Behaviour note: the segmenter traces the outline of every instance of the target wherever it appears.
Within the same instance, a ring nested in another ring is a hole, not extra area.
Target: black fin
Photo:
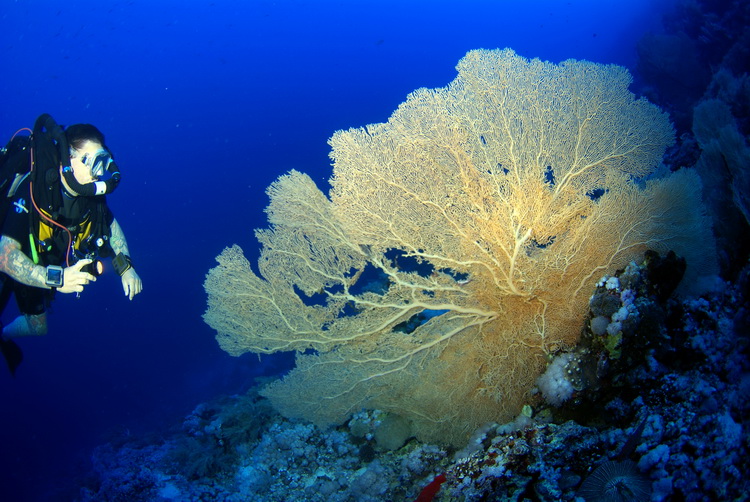
[[[5,359],[9,369],[12,375],[15,376],[15,372],[17,368],[21,363],[23,359],[23,354],[20,348],[13,340],[4,338],[0,334],[0,351]]]

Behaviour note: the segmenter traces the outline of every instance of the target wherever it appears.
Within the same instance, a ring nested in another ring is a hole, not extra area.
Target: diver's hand
[[[96,277],[89,273],[82,271],[81,268],[93,262],[89,259],[84,259],[77,262],[73,265],[64,269],[63,282],[63,286],[57,289],[58,292],[65,293],[82,292],[85,286],[92,282],[96,281]]]
[[[140,278],[133,268],[131,267],[124,273],[121,278],[124,292],[127,297],[131,300],[138,294],[142,291],[142,282]]]

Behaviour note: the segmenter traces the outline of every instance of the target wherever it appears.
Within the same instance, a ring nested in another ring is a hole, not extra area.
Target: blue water
[[[79,299],[59,294],[50,315],[50,333],[42,338],[20,340],[26,358],[15,378],[0,367],[0,500],[42,500],[52,487],[84,470],[92,448],[116,432],[141,433],[166,429],[200,402],[217,395],[243,392],[258,374],[275,372],[283,362],[251,355],[235,359],[222,352],[201,317],[205,309],[204,276],[223,247],[238,242],[252,259],[258,253],[252,230],[265,225],[265,188],[279,175],[293,168],[309,173],[322,187],[330,174],[327,139],[335,130],[384,121],[412,89],[445,85],[455,77],[455,64],[471,48],[511,47],[522,56],[559,61],[571,58],[635,66],[637,40],[647,31],[659,31],[661,13],[670,2],[579,0],[568,1],[410,0],[388,1],[229,1],[79,1],[5,0],[0,6],[0,97],[0,141],[4,143],[19,127],[31,127],[38,114],[49,113],[60,123],[92,122],[102,130],[124,173],[121,186],[109,202],[128,238],[135,265],[144,282],[144,292],[130,303],[112,272],[87,289]],[[10,308],[1,319],[7,323],[14,317]]]

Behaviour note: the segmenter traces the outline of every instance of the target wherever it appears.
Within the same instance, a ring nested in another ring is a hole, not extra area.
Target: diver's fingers
[[[84,284],[66,283],[61,287],[56,290],[62,293],[78,293],[83,292],[84,288]]]
[[[80,270],[85,266],[93,262],[89,259],[84,259],[77,262],[71,266],[64,269],[64,283],[72,285],[78,285],[80,284],[85,285],[96,280],[95,276],[87,272]]]
[[[127,273],[127,277],[123,276],[123,281],[122,281],[124,293],[131,300],[138,294],[142,291],[142,282],[135,272],[130,269]]]
[[[77,262],[70,267],[69,268],[76,271],[80,271],[83,267],[93,262],[93,260],[89,259],[82,259]]]

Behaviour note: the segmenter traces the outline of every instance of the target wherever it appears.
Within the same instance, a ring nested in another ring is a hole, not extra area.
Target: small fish
[[[420,493],[414,502],[431,502],[440,489],[442,484],[446,481],[446,477],[444,474],[440,474],[433,479]]]

